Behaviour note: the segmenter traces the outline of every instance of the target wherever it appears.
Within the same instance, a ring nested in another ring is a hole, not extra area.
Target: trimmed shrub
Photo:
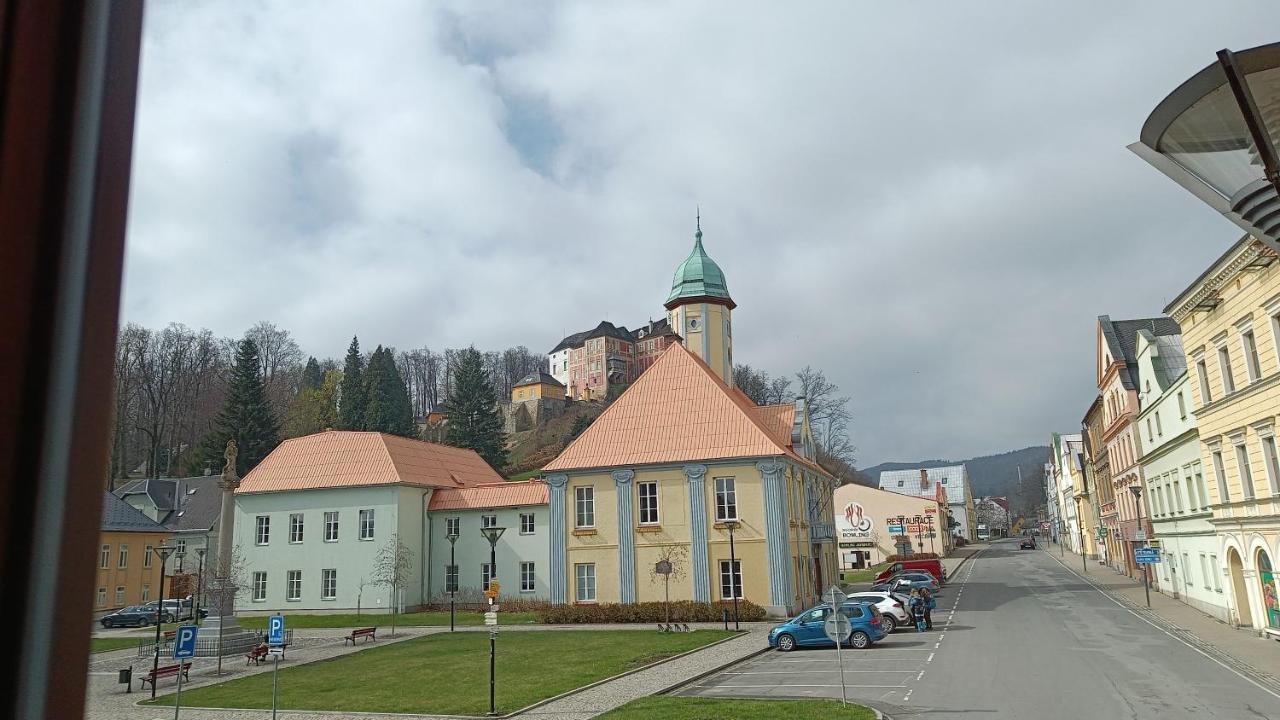
[[[670,603],[658,602],[547,605],[537,610],[540,622],[547,624],[643,623],[661,623],[667,621],[669,608],[671,622],[721,622],[723,610],[727,608],[732,618],[732,603],[704,603],[688,601],[674,601]],[[765,608],[745,600],[740,600],[738,606],[738,616],[741,621],[758,621],[766,618]]]
[[[932,552],[927,552],[923,553],[916,553],[905,555],[897,554],[887,557],[885,561],[890,563],[894,562],[914,560],[939,559],[939,555]]]

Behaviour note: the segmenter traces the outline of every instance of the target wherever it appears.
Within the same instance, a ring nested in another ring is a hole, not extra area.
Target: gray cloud
[[[177,320],[233,336],[264,317],[290,329],[310,353],[339,356],[354,332],[369,344],[550,348],[562,334],[608,319],[630,325],[661,315],[671,271],[689,250],[694,204],[702,204],[708,250],[725,269],[735,300],[737,358],[780,374],[808,364],[822,368],[854,398],[854,436],[862,461],[972,455],[1045,441],[1050,430],[1073,430],[1092,399],[1093,318],[1154,315],[1238,234],[1230,225],[1126,151],[1153,105],[1223,47],[1243,48],[1272,41],[1280,10],[1274,3],[1149,3],[867,4],[841,3],[403,3],[361,5],[151,3],[146,28],[126,274],[124,318],[153,325]]]

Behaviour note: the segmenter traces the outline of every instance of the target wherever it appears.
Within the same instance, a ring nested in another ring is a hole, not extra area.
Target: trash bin
[[[126,684],[126,691],[127,693],[131,692],[132,672],[132,666],[118,671],[118,684]]]

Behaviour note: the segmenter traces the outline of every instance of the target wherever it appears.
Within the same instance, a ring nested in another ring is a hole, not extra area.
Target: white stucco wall
[[[482,564],[490,562],[490,545],[481,533],[481,515],[497,515],[497,525],[506,528],[495,548],[498,574],[502,597],[533,599],[549,599],[550,547],[549,509],[547,504],[514,508],[453,510],[432,511],[429,515],[431,555],[427,596],[434,601],[447,601],[445,577],[446,569],[450,562],[450,546],[447,536],[447,518],[459,518],[459,537],[454,548],[459,569],[459,592],[464,596],[482,591]],[[533,591],[521,591],[520,566],[522,562],[534,562],[535,587]],[[534,533],[525,535],[520,532],[520,514],[532,514],[534,518]]]
[[[360,590],[360,580],[371,581],[377,553],[397,531],[401,541],[413,551],[414,567],[402,593],[407,608],[423,603],[423,540],[425,529],[422,509],[430,493],[417,487],[384,486],[368,488],[340,488],[236,495],[235,543],[244,559],[244,583],[247,587],[254,571],[267,572],[266,598],[255,602],[248,590],[238,594],[237,609],[246,612],[334,612],[356,610],[358,594],[361,607],[370,611],[387,610],[391,605],[391,588],[368,585]],[[359,540],[359,512],[362,508],[375,510],[375,524],[373,540]],[[335,599],[321,600],[321,570],[337,569],[337,590]],[[302,571],[302,591],[300,601],[286,601],[286,578],[289,570]],[[324,512],[339,512],[339,536],[337,542],[324,541]],[[255,544],[256,516],[271,517],[270,542],[264,546]],[[303,542],[289,543],[289,520],[292,513],[304,514]]]

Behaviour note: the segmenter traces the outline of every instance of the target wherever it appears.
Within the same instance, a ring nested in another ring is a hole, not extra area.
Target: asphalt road
[[[849,699],[873,706],[895,718],[1022,720],[1134,719],[1169,720],[1280,720],[1280,697],[1168,635],[1079,579],[1042,550],[1020,552],[1015,541],[1001,541],[964,565],[934,611],[935,631],[922,633],[902,629],[867,651],[844,651],[844,681]],[[710,697],[841,697],[840,677],[834,649],[811,649],[789,653],[769,652],[683,688],[680,694]]]

